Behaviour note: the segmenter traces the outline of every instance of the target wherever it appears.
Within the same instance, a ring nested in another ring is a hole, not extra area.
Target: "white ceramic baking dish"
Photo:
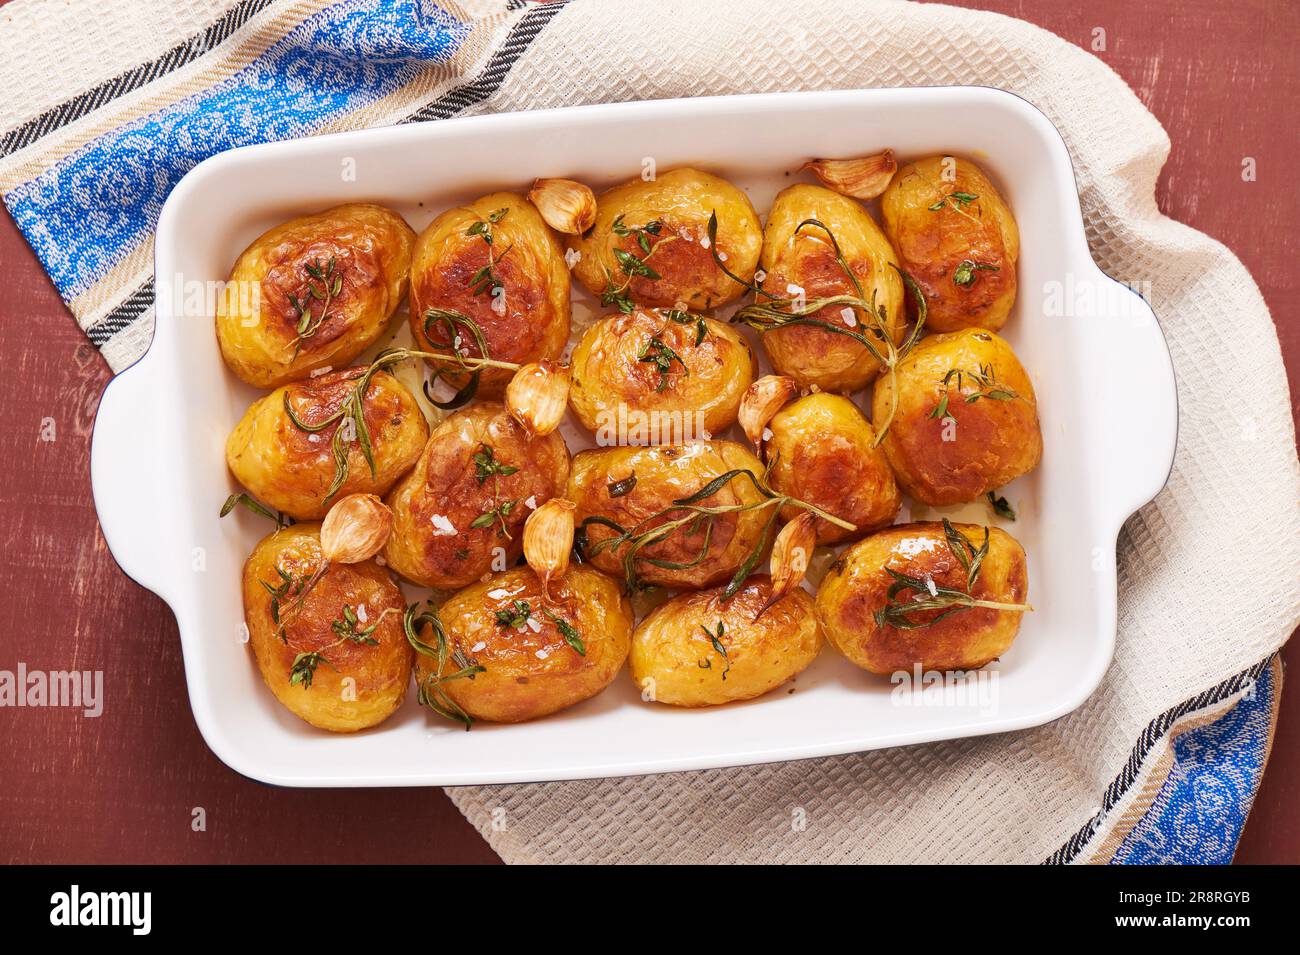
[[[1173,370],[1162,334],[1146,303],[1099,272],[1089,255],[1070,158],[1058,133],[1040,112],[1012,94],[980,87],[798,93],[632,103],[470,118],[334,135],[234,150],[202,162],[175,188],[162,211],[156,241],[157,329],[148,355],[116,378],[104,396],[95,426],[92,459],[94,497],[106,540],[125,573],[169,602],[178,620],[193,713],[209,746],[229,767],[258,780],[293,786],[475,784],[641,774],[795,759],[1023,729],[1069,714],[1094,691],[1110,662],[1116,633],[1116,536],[1124,520],[1160,490],[1172,465],[1177,417]],[[174,282],[219,281],[248,242],[279,220],[346,201],[377,201],[396,207],[418,231],[442,208],[495,189],[525,189],[535,176],[570,176],[600,188],[638,175],[647,156],[661,169],[690,163],[724,174],[748,190],[761,214],[808,157],[862,155],[888,147],[905,157],[956,150],[978,160],[1001,186],[1020,223],[1019,302],[1004,331],[1035,381],[1045,444],[1043,466],[1006,490],[1020,516],[1011,529],[1028,551],[1031,603],[1018,639],[979,694],[908,697],[827,650],[793,685],[754,701],[696,712],[643,703],[625,674],[600,696],[553,717],[515,727],[478,724],[470,734],[420,709],[413,700],[377,729],[348,737],[315,731],[280,707],[265,688],[241,638],[240,572],[245,557],[269,526],[250,514],[219,520],[217,510],[234,485],[223,464],[223,439],[256,394],[224,369],[210,318],[183,314]]]

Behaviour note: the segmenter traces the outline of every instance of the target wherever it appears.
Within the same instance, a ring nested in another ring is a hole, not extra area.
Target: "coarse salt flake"
[[[544,649],[540,649],[535,651],[535,655],[538,659],[545,660],[549,656],[549,652]]]
[[[312,370],[310,374],[310,377],[314,378],[322,376],[332,371],[332,365],[326,365],[319,368]]]
[[[511,593],[507,590],[502,588],[498,588],[488,592],[487,597],[494,600],[502,599],[508,597]]]
[[[487,644],[483,641],[480,641],[471,648],[471,653],[476,653],[486,648]]]
[[[573,269],[582,258],[582,254],[580,250],[569,248],[565,254],[565,260],[568,268]]]
[[[857,323],[857,318],[852,308],[846,306],[841,310],[840,314],[847,326],[850,328],[856,327]]]
[[[359,622],[366,623],[368,619],[368,616],[365,604],[364,603],[357,605],[356,614]]]
[[[430,520],[435,530],[434,536],[452,536],[457,534],[457,530],[450,520],[446,516],[439,514],[434,514]]]

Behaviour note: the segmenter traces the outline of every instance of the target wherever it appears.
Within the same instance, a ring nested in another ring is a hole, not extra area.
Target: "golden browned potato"
[[[716,249],[727,269],[748,283],[752,279],[762,240],[760,221],[747,195],[729,182],[700,170],[684,167],[661,173],[652,181],[636,179],[611,189],[599,197],[595,225],[581,235],[568,237],[567,246],[580,257],[572,269],[576,278],[604,303],[629,311],[633,303],[653,307],[705,310],[734,301],[746,288],[726,275],[714,259],[707,228],[711,215],[717,215]]]
[[[397,213],[378,205],[348,204],[292,220],[265,232],[240,255],[231,272],[228,296],[219,296],[216,323],[218,341],[226,363],[242,380],[259,387],[276,387],[325,366],[339,367],[349,364],[383,335],[406,293],[415,233]]]
[[[940,333],[974,326],[997,331],[1005,323],[1015,300],[1019,234],[1014,215],[992,183],[975,164],[956,156],[933,156],[902,166],[881,198],[884,226],[904,269],[916,280],[928,304],[926,328]]]
[[[249,641],[262,677],[277,699],[293,713],[314,726],[336,732],[351,732],[380,724],[402,704],[409,682],[413,653],[403,633],[404,596],[386,571],[371,560],[350,564],[332,563],[320,574],[323,562],[319,524],[299,524],[278,530],[259,542],[244,566],[242,590]]]
[[[384,502],[394,511],[394,528],[383,553],[387,562],[399,575],[424,586],[447,589],[463,587],[491,571],[506,569],[521,553],[521,530],[528,515],[565,488],[571,466],[568,449],[558,432],[534,439],[497,403],[477,403],[444,419],[433,431],[415,466],[392,490]]]
[[[812,598],[804,589],[795,588],[757,617],[772,594],[772,579],[766,576],[753,576],[730,598],[724,599],[724,587],[682,594],[657,607],[635,629],[629,661],[630,673],[645,698],[662,703],[687,707],[707,706],[758,697],[790,679],[811,664],[820,649],[821,635]]]
[[[628,655],[634,614],[617,582],[589,567],[573,566],[561,579],[551,581],[547,599],[537,574],[529,566],[508,570],[457,592],[438,611],[449,657],[439,678],[437,656],[422,651],[416,659],[416,679],[423,698],[456,715],[456,706],[469,718],[498,722],[519,722],[554,713],[598,694],[613,681]],[[431,623],[421,630],[421,641],[436,651],[438,636]],[[480,672],[454,679],[445,678],[464,665],[483,668]]]
[[[852,532],[818,517],[815,527],[818,544],[830,544],[857,539],[893,522],[902,502],[890,465],[882,449],[873,445],[875,434],[870,424],[849,398],[825,393],[812,393],[793,402],[777,413],[768,424],[771,435],[764,444],[766,458],[771,464],[770,485],[778,491],[814,505],[856,526]],[[783,510],[783,518],[791,520],[799,511],[791,505]]]
[[[861,289],[861,299],[885,310],[884,324],[895,344],[901,341],[905,325],[904,288],[892,247],[870,215],[857,201],[820,186],[799,183],[783,190],[775,199],[764,232],[761,264],[764,291],[798,305],[833,296],[858,296],[858,291],[836,257],[835,243]],[[764,332],[761,340],[777,372],[795,379],[804,388],[815,386],[825,391],[848,392],[862,388],[878,375],[880,365],[867,346],[849,336],[817,327],[798,325]],[[868,336],[878,321],[865,309],[832,303],[807,317]],[[831,231],[806,223],[810,219],[818,220]],[[884,354],[884,341],[879,341],[878,349]]]
[[[568,271],[560,241],[529,202],[519,195],[503,192],[487,195],[464,207],[450,209],[435,218],[417,239],[412,263],[410,324],[418,348],[450,355],[456,338],[462,357],[484,357],[471,329],[439,323],[431,324],[425,336],[427,309],[454,310],[472,321],[482,333],[490,359],[521,364],[559,358],[568,340],[570,327],[570,288]],[[486,368],[481,375],[477,394],[481,397],[500,397],[512,374],[508,369]],[[429,360],[430,367],[443,372],[447,381],[459,388],[466,383],[467,375],[446,362]]]
[[[627,431],[626,443],[678,443],[719,433],[735,422],[740,399],[752,381],[756,366],[750,346],[737,331],[725,323],[680,311],[635,308],[631,313],[617,313],[596,323],[586,330],[571,358],[572,376],[571,405],[582,424],[592,431],[613,439],[619,430]],[[619,443],[611,439],[601,444]]]
[[[761,478],[764,466],[746,448],[729,441],[701,441],[684,446],[620,447],[587,450],[575,456],[566,496],[576,504],[575,517],[580,527],[586,522],[584,548],[592,565],[605,572],[625,579],[624,560],[632,549],[636,586],[706,587],[726,581],[763,542],[773,507],[751,507],[766,500],[744,474],[737,474],[695,505],[707,507],[752,506],[748,509],[697,518],[673,502],[692,496],[732,470],[745,470]],[[639,545],[636,539],[654,530],[667,536]],[[621,535],[605,523],[609,520],[628,531],[628,539],[615,541]],[[666,525],[679,523],[673,530],[664,530]]]
[[[231,472],[242,485],[265,504],[298,520],[322,519],[333,501],[352,493],[383,494],[413,465],[428,438],[428,426],[413,396],[397,379],[383,371],[374,374],[363,398],[364,418],[376,464],[373,474],[356,437],[356,427],[346,413],[316,431],[310,430],[339,415],[366,369],[355,367],[306,379],[283,386],[253,403],[230,435],[226,444],[226,459]],[[337,473],[333,442],[339,428],[349,429],[339,438],[347,460],[346,477],[331,496],[330,489]],[[308,429],[300,428],[286,410],[286,399],[299,423]]]
[[[927,522],[893,526],[852,546],[830,567],[816,595],[816,611],[828,641],[855,664],[874,673],[887,674],[920,666],[925,670],[962,670],[980,668],[1007,651],[1018,632],[1028,593],[1026,558],[1021,545],[1003,530],[963,524],[949,525],[963,540],[949,541],[944,523]],[[907,605],[914,600],[947,601],[946,606],[908,611]],[[987,529],[987,551],[976,565],[975,557],[983,548]],[[889,574],[889,570],[910,579],[911,585]],[[972,601],[1018,609],[971,605]],[[970,568],[977,570],[973,586],[970,582]]]
[[[1008,343],[995,333],[975,328],[923,338],[900,363],[897,370],[897,412],[882,444],[903,492],[928,505],[946,505],[971,501],[1034,469],[1041,460],[1042,442],[1033,385]],[[874,386],[873,420],[884,420],[895,398],[895,385],[884,375]]]

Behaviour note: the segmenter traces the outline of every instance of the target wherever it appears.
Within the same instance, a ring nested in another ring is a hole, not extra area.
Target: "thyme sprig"
[[[946,194],[935,203],[927,207],[929,211],[936,212],[940,211],[947,205],[951,204],[953,208],[959,211],[978,199],[978,195],[962,191],[955,191]]]
[[[725,625],[723,619],[718,619],[716,626],[716,632],[710,631],[708,627],[701,624],[701,629],[710,641],[712,648],[724,658],[725,666],[721,677],[724,682],[731,667],[731,662],[725,646],[721,641],[725,633]],[[710,662],[703,668],[712,668]]]
[[[1030,605],[983,600],[973,597],[973,590],[989,548],[989,529],[985,526],[982,543],[978,548],[944,517],[943,524],[947,546],[966,574],[966,590],[939,586],[929,577],[922,578],[906,574],[889,567],[882,568],[894,580],[887,592],[887,603],[872,615],[878,627],[891,626],[897,629],[917,629],[929,626],[953,614],[978,607],[997,610],[1022,612],[1032,610]],[[940,611],[927,620],[916,620],[910,615],[923,611]]]
[[[300,298],[293,294],[288,295],[288,300],[297,315],[296,336],[293,340],[294,358],[298,357],[304,340],[313,336],[327,318],[329,309],[342,287],[342,275],[336,272],[336,257],[331,255],[323,268],[318,258],[304,266],[308,276],[306,290]],[[320,312],[316,312],[314,302],[320,302]]]
[[[953,284],[966,289],[975,283],[978,271],[1000,271],[1000,267],[990,264],[976,262],[970,259],[965,259],[958,264],[952,275]]]
[[[652,364],[657,369],[659,376],[656,392],[661,393],[665,391],[674,362],[681,367],[683,376],[689,376],[689,370],[679,353],[661,339],[656,332],[638,351],[638,362]]]
[[[495,267],[511,250],[512,246],[508,246],[500,255],[496,255],[494,247],[495,239],[492,226],[503,219],[510,210],[504,207],[493,211],[485,218],[480,217],[464,231],[466,236],[480,236],[488,248],[488,262],[474,273],[469,280],[470,289],[474,295],[487,294],[495,296],[504,286],[495,272]]]
[[[379,642],[373,635],[382,621],[388,614],[398,612],[395,608],[386,608],[370,627],[359,628],[360,621],[357,612],[351,605],[345,604],[342,609],[342,616],[331,623],[331,628],[337,637],[333,642],[317,650],[297,653],[289,671],[290,685],[302,685],[306,690],[311,687],[318,666],[323,662],[338,672],[337,666],[326,656],[326,652],[346,642],[362,646],[378,646]]]
[[[725,274],[755,294],[755,301],[739,309],[731,319],[763,332],[794,326],[814,327],[850,338],[864,346],[892,381],[890,411],[882,422],[875,423],[874,447],[884,440],[896,412],[898,403],[897,366],[921,337],[927,314],[925,297],[919,286],[907,272],[894,265],[917,305],[917,322],[901,344],[896,344],[890,332],[886,307],[876,302],[875,293],[868,301],[858,278],[847,262],[832,230],[820,220],[811,218],[801,221],[793,232],[797,235],[807,227],[823,231],[833,248],[836,261],[852,286],[852,293],[824,296],[802,302],[772,293],[764,288],[733,273],[718,256],[716,250],[717,217],[715,211],[709,218],[708,231],[715,262]],[[849,308],[867,317],[862,331],[812,317],[825,308],[836,305]]]
[[[686,570],[698,566],[707,556],[716,522],[721,515],[770,509],[770,514],[756,545],[734,573],[723,593],[723,600],[733,596],[753,572],[770,537],[782,508],[789,505],[809,511],[843,529],[856,530],[855,525],[834,516],[809,503],[775,491],[768,485],[766,473],[761,477],[744,468],[736,468],[717,476],[690,495],[676,499],[667,507],[645,518],[629,528],[601,515],[591,515],[583,520],[577,536],[580,559],[587,560],[606,550],[623,548],[622,563],[626,591],[630,593],[647,588],[639,571],[639,563],[666,570]],[[686,536],[702,535],[702,546],[690,561],[673,561],[642,555],[642,551],[684,529]],[[702,503],[735,479],[748,480],[763,499],[751,503],[707,506]],[[613,531],[612,535],[595,542],[590,541],[589,528],[601,526]],[[659,525],[653,522],[671,517]]]
[[[490,478],[493,482],[493,500],[492,507],[477,516],[471,523],[471,528],[478,529],[489,527],[495,523],[500,522],[500,532],[507,540],[511,539],[506,519],[518,503],[518,499],[502,500],[500,496],[500,478],[518,472],[520,468],[496,460],[494,448],[482,442],[479,449],[471,458],[475,471],[475,477],[480,487]]]
[[[407,641],[417,652],[434,660],[437,668],[418,683],[417,701],[445,718],[463,724],[468,732],[474,722],[473,718],[446,693],[445,684],[456,679],[473,679],[476,674],[486,672],[486,668],[473,662],[459,649],[451,649],[445,628],[435,611],[419,611],[419,604],[411,604],[403,615],[403,628]],[[431,627],[434,641],[432,645],[423,641],[418,632],[426,623]],[[448,663],[453,664],[458,669],[448,672]]]
[[[980,365],[975,371],[952,368],[948,370],[940,380],[940,385],[945,389],[938,404],[927,417],[931,419],[941,419],[952,415],[949,408],[950,398],[949,386],[955,381],[958,392],[963,395],[964,403],[973,404],[982,398],[999,401],[1010,401],[1020,397],[1017,392],[997,380],[994,366],[989,363]],[[967,395],[964,390],[968,380],[977,389]]]
[[[516,599],[508,606],[495,612],[496,625],[503,629],[519,629],[525,626],[532,617],[532,607],[527,601]],[[538,609],[541,615],[554,624],[566,643],[581,656],[585,656],[585,646],[578,628],[542,604]]]
[[[623,221],[624,216],[620,213],[611,224],[612,233],[621,238],[633,236],[641,253],[640,257],[618,246],[612,250],[622,276],[622,282],[616,283],[612,272],[605,266],[606,285],[601,297],[601,305],[616,305],[621,312],[628,313],[633,311],[635,306],[630,297],[628,290],[634,278],[640,276],[657,282],[662,276],[647,263],[662,245],[676,241],[677,236],[662,235],[662,222],[656,219],[638,227],[626,226]]]

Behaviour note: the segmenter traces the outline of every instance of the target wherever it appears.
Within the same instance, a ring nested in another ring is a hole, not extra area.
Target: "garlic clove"
[[[567,407],[571,381],[569,368],[555,361],[524,364],[514,375],[506,388],[505,403],[512,417],[533,437],[545,436],[555,431],[563,419]]]
[[[377,496],[370,494],[353,494],[342,498],[332,506],[321,525],[320,536],[322,551],[326,560],[332,563],[354,564],[369,559],[383,548],[391,533],[393,522],[392,512]]]
[[[526,520],[523,533],[523,550],[527,563],[541,579],[543,594],[549,598],[549,584],[551,579],[561,577],[567,572],[575,533],[575,503],[562,498],[552,498],[531,514]]]
[[[774,541],[770,561],[770,570],[772,581],[772,594],[754,618],[759,617],[769,608],[802,583],[816,545],[816,516],[810,512],[805,511],[783,527]]]
[[[535,180],[527,196],[549,226],[559,232],[567,234],[579,234],[588,230],[594,224],[597,210],[595,195],[589,187],[573,180],[554,178],[540,178]]]
[[[891,148],[872,156],[850,159],[816,159],[807,163],[801,168],[811,171],[827,187],[841,194],[864,200],[874,199],[885,191],[897,168]]]
[[[744,432],[757,449],[761,447],[763,434],[769,422],[784,405],[799,392],[798,385],[792,378],[775,375],[766,375],[753,382],[742,397],[738,411],[738,420]]]

